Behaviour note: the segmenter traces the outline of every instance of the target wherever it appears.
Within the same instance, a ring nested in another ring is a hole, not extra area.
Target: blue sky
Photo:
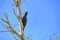
[[[57,32],[56,36],[57,35],[59,35],[60,33],[59,29],[60,31],[60,0],[22,0],[25,2],[22,2],[21,7],[21,12],[24,13],[26,11],[28,11],[28,14],[27,19],[28,19],[26,27],[24,32],[26,37],[30,35],[31,35],[32,40],[49,40],[50,34]],[[12,4],[12,0],[0,0],[0,18],[4,18],[5,20],[4,13],[5,12],[8,14],[11,25],[15,25],[13,24],[17,22],[16,18],[13,13],[12,8],[13,8],[11,4]],[[13,40],[13,35],[12,37],[11,33],[0,33],[0,40]],[[5,30],[0,23],[0,29],[3,30],[4,29]],[[54,37],[53,37],[53,40],[56,38]],[[17,8],[15,7],[14,7],[15,9]],[[18,29],[18,27],[15,28]]]

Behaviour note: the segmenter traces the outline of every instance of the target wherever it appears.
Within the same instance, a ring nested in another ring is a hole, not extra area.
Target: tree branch
[[[10,32],[10,30],[2,30],[4,31],[0,30],[0,32]]]
[[[13,7],[14,16],[15,15],[17,19],[19,17],[17,16],[15,11]]]
[[[17,0],[16,4],[17,2],[16,6],[18,10],[18,21],[20,29],[20,39],[23,40],[24,40],[24,38],[23,27],[22,19],[20,18],[22,18],[21,13],[20,7],[21,3],[21,0]]]
[[[8,24],[8,28],[10,29],[10,32],[16,34],[20,39],[20,34],[15,30],[14,30],[10,24],[9,20],[8,19],[8,15],[7,17],[6,13],[3,14],[6,16],[7,22],[4,21],[6,20],[3,20],[4,22]],[[8,31],[3,31],[6,32]],[[3,32],[2,30],[1,32]]]
[[[6,11],[4,14],[8,22],[8,14],[7,16]]]
[[[24,39],[23,26],[22,19],[20,6],[21,4],[21,0],[16,0],[18,1],[14,0],[14,2],[16,6],[18,11],[18,15],[16,15],[16,13],[14,9],[13,10],[15,16],[17,17],[20,29],[20,30],[19,34],[16,30],[13,29],[8,19],[8,16],[5,12],[4,14],[6,18],[6,19],[5,21],[2,17],[1,19],[2,21],[8,24],[8,26],[7,27],[11,30],[7,31],[0,31],[3,32],[10,32],[18,36],[20,38],[18,39],[24,40]]]
[[[4,28],[7,28],[7,26],[5,26],[0,20],[0,22]]]
[[[15,40],[18,40],[18,38],[16,38],[16,36],[12,33],[13,36]]]
[[[6,19],[5,21],[2,17],[1,20],[6,23],[8,23]]]

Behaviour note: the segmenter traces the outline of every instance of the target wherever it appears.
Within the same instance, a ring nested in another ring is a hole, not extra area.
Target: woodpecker
[[[24,30],[24,29],[27,23],[27,12],[25,12],[24,16],[22,18],[23,28],[23,32]]]

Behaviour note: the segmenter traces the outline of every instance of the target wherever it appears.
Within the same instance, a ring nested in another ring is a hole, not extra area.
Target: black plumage
[[[24,29],[27,23],[27,12],[25,12],[24,16],[22,18],[23,28],[23,32],[24,30]]]

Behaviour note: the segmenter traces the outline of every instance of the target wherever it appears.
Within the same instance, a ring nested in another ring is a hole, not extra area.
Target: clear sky
[[[30,35],[31,35],[32,40],[49,40],[50,34],[57,32],[56,36],[57,35],[59,35],[60,33],[59,29],[60,31],[60,0],[23,0],[22,4],[21,5],[21,12],[24,13],[26,11],[28,11],[27,22],[26,28],[25,28],[24,32],[26,37]],[[12,25],[17,22],[16,18],[13,13],[12,8],[13,8],[11,4],[12,4],[12,0],[0,0],[0,18],[6,18],[4,16],[4,12],[6,12],[8,14],[11,25]],[[0,40],[13,40],[13,37],[11,33],[0,33]],[[2,26],[0,22],[0,30],[5,30]],[[53,40],[56,38],[57,37],[53,37]],[[15,28],[18,29],[18,26]],[[17,8],[15,7],[14,7],[15,9]]]

